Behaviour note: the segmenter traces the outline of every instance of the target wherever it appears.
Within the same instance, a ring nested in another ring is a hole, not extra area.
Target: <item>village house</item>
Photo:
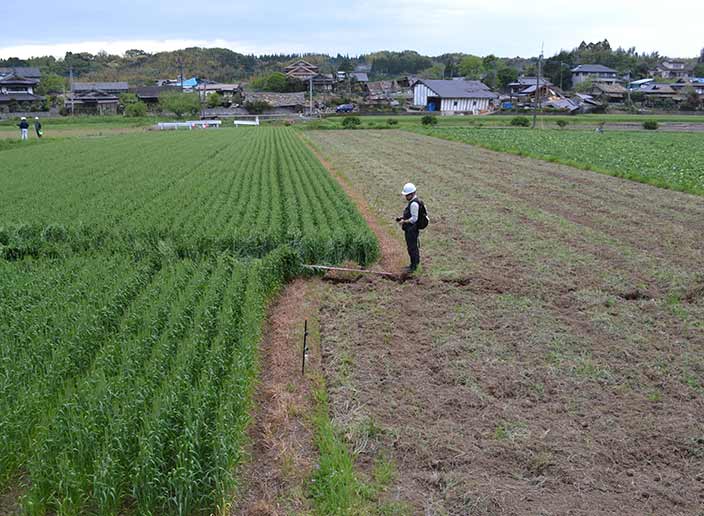
[[[319,75],[320,71],[319,67],[304,60],[299,60],[284,68],[284,73],[289,77],[303,81],[308,81],[311,77],[315,77]]]
[[[498,95],[491,91],[489,87],[479,81],[461,80],[420,80],[413,87],[413,105],[423,107],[432,112],[440,112],[444,114],[461,113],[479,114],[494,111]]]
[[[405,88],[411,90],[415,83],[422,79],[414,75],[408,75],[398,79],[397,82],[400,87]]]
[[[302,112],[306,104],[305,92],[286,93],[264,92],[248,92],[245,92],[245,103],[265,102],[271,107],[271,111],[278,113],[295,113]]]
[[[658,64],[656,68],[650,71],[650,75],[664,79],[687,79],[694,73],[694,67],[691,66],[681,61],[665,61],[662,63]]]
[[[357,82],[360,83],[368,83],[369,81],[368,74],[365,72],[353,72],[349,74],[352,80]]]
[[[312,85],[314,90],[320,92],[331,92],[335,89],[336,81],[332,74],[318,74],[307,80],[312,80]]]
[[[636,90],[634,90],[644,95],[646,104],[653,105],[657,105],[664,102],[673,104],[683,100],[683,96],[670,84],[654,83],[649,83]]]
[[[627,91],[621,84],[613,84],[598,82],[594,82],[591,88],[586,92],[599,102],[603,104],[606,103],[623,103],[626,97]]]
[[[0,112],[30,111],[37,108],[37,103],[43,101],[44,97],[35,94],[34,89],[39,83],[39,78],[29,78],[19,75],[19,73],[5,73],[0,79]]]
[[[199,81],[197,77],[190,77],[192,78],[182,80],[184,81],[182,83],[180,79],[161,79],[156,81],[156,86],[166,86],[177,87],[181,90],[185,92],[192,92],[196,89],[199,84]]]
[[[129,87],[127,82],[74,82],[72,86],[71,93],[65,101],[65,107],[75,113],[104,115],[117,114],[119,106],[119,96],[120,94],[129,92]]]
[[[572,79],[573,85],[576,85],[586,81],[599,82],[613,84],[619,82],[617,75],[617,71],[605,66],[597,64],[584,64],[578,66],[571,70],[572,74]]]
[[[216,93],[222,96],[225,104],[230,104],[241,98],[243,89],[241,85],[237,83],[201,83],[198,88],[199,93],[201,94],[201,98],[205,99],[210,95]]]
[[[517,97],[528,88],[532,87],[532,91],[535,91],[538,81],[537,77],[521,76],[514,82],[508,84],[508,93],[510,96]],[[540,83],[542,87],[553,87],[552,83],[544,78],[540,78]]]
[[[685,83],[685,87],[690,85],[700,96],[704,96],[704,78],[697,78],[695,77]],[[676,85],[671,85],[674,86]]]

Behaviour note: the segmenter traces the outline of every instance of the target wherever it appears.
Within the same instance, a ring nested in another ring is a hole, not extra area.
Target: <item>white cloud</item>
[[[97,4],[85,0],[85,9],[78,9],[70,15],[77,17],[75,35],[69,39],[61,22],[43,26],[35,33],[46,36],[45,40],[25,40],[25,33],[4,37],[0,45],[0,58],[45,55],[63,56],[66,51],[98,53],[101,49],[116,55],[134,47],[152,52],[177,49],[189,46],[222,47],[245,53],[294,53],[315,52],[359,54],[372,51],[414,49],[422,53],[435,55],[455,51],[504,56],[536,56],[543,42],[546,56],[577,46],[582,41],[596,41],[608,38],[613,46],[636,47],[639,52],[656,51],[674,57],[696,56],[704,43],[701,21],[704,17],[704,3],[663,5],[660,0],[592,0],[586,3],[565,2],[561,0],[542,0],[535,5],[519,0],[488,2],[484,0],[360,0],[342,3],[338,0],[302,0],[286,18],[281,15],[291,7],[280,1],[267,0],[245,5],[227,0],[212,0],[202,13],[186,0],[173,0],[168,4],[155,0],[139,12],[139,20],[126,17],[132,10],[117,11],[112,25],[101,27],[101,35],[88,31],[99,12]],[[153,15],[158,22],[142,23]],[[58,9],[53,1],[48,10]]]
[[[306,45],[297,43],[283,43],[279,45],[261,45],[250,43],[244,43],[222,39],[168,39],[162,40],[140,39],[132,40],[94,41],[79,41],[47,44],[37,43],[12,46],[0,47],[0,58],[18,57],[23,58],[50,55],[57,57],[63,57],[67,51],[75,53],[88,52],[93,54],[104,51],[110,54],[117,54],[122,55],[126,50],[135,49],[140,49],[151,53],[174,50],[190,47],[203,47],[210,48],[214,47],[227,48],[246,54],[262,54],[282,52],[291,53],[297,53],[306,51]]]

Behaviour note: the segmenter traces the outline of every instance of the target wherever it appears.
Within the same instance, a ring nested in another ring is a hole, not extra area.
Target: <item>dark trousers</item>
[[[404,230],[404,231],[407,248],[410,259],[410,267],[414,269],[419,265],[420,261],[420,255],[418,242],[419,236],[419,230],[416,226],[412,226]]]

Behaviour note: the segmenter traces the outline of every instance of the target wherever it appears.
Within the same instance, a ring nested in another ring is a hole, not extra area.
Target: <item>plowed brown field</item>
[[[466,145],[398,131],[320,131],[305,134],[322,155],[364,198],[381,221],[392,221],[404,207],[399,192],[404,182],[413,181],[430,211],[431,225],[422,238],[423,273],[401,284],[378,278],[331,286],[324,300],[321,316],[321,343],[335,421],[343,428],[363,468],[370,468],[380,455],[390,457],[396,465],[396,480],[387,497],[409,502],[413,514],[698,514],[704,502],[704,199],[567,167],[491,152]]]

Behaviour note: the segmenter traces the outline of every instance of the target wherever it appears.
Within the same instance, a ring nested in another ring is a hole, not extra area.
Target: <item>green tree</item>
[[[433,66],[433,62],[429,57],[423,56],[414,51],[393,52],[389,51],[382,51],[365,56],[366,60],[372,62],[372,68],[371,72],[372,76],[376,77],[397,76],[407,74],[417,74],[421,71]]]
[[[223,102],[223,96],[216,92],[213,93],[208,95],[207,98],[207,104],[209,108],[215,108],[221,106]]]
[[[280,72],[274,72],[257,77],[250,82],[250,86],[254,89],[258,91],[283,92],[289,92],[304,91],[306,88],[305,84],[301,81],[291,78]]]
[[[437,63],[427,69],[423,70],[418,74],[423,78],[430,79],[441,79],[446,75],[444,65],[440,64],[441,63]]]
[[[272,109],[272,105],[267,102],[268,101],[260,100],[245,102],[244,107],[248,113],[253,114],[261,114],[268,110]]]
[[[485,70],[484,69],[483,61],[480,57],[472,55],[464,56],[459,64],[459,71],[461,75],[469,79],[480,80]]]
[[[342,126],[347,129],[353,129],[358,126],[361,125],[361,121],[359,117],[353,116],[348,116],[344,118],[342,122]]]
[[[511,67],[501,67],[497,72],[497,79],[498,85],[502,88],[506,89],[510,83],[515,82],[518,77],[518,72],[515,68]]]
[[[119,101],[122,106],[125,107],[131,104],[133,104],[139,102],[139,100],[136,94],[132,93],[123,93],[119,95]]]
[[[698,78],[704,77],[704,63],[700,63],[696,65],[694,69],[694,73],[695,77],[700,77]]]
[[[701,99],[694,88],[689,86],[685,89],[684,93],[686,96],[680,107],[682,110],[693,111],[699,109],[702,103]]]
[[[125,116],[132,117],[142,117],[146,116],[147,112],[147,107],[145,103],[140,101],[136,101],[138,102],[131,103],[126,106],[124,112]]]
[[[585,81],[578,83],[574,88],[575,91],[579,93],[584,93],[592,89],[594,83],[590,80],[585,80]]]
[[[333,59],[338,71],[351,72],[355,69],[349,56],[343,56],[338,53],[336,58]]]
[[[66,80],[58,75],[51,73],[42,76],[41,80],[36,89],[36,93],[43,96],[53,92],[54,93],[63,92],[67,85]]]
[[[200,100],[198,94],[192,93],[167,92],[161,94],[159,98],[159,103],[162,108],[167,111],[173,112],[177,118],[181,118],[186,113],[193,115],[197,114],[200,109]]]
[[[499,58],[492,54],[489,54],[482,59],[483,68],[486,70],[497,69],[500,61]]]
[[[269,75],[266,81],[268,91],[283,92],[287,91],[288,87],[288,79],[286,75],[280,72],[274,72]]]

